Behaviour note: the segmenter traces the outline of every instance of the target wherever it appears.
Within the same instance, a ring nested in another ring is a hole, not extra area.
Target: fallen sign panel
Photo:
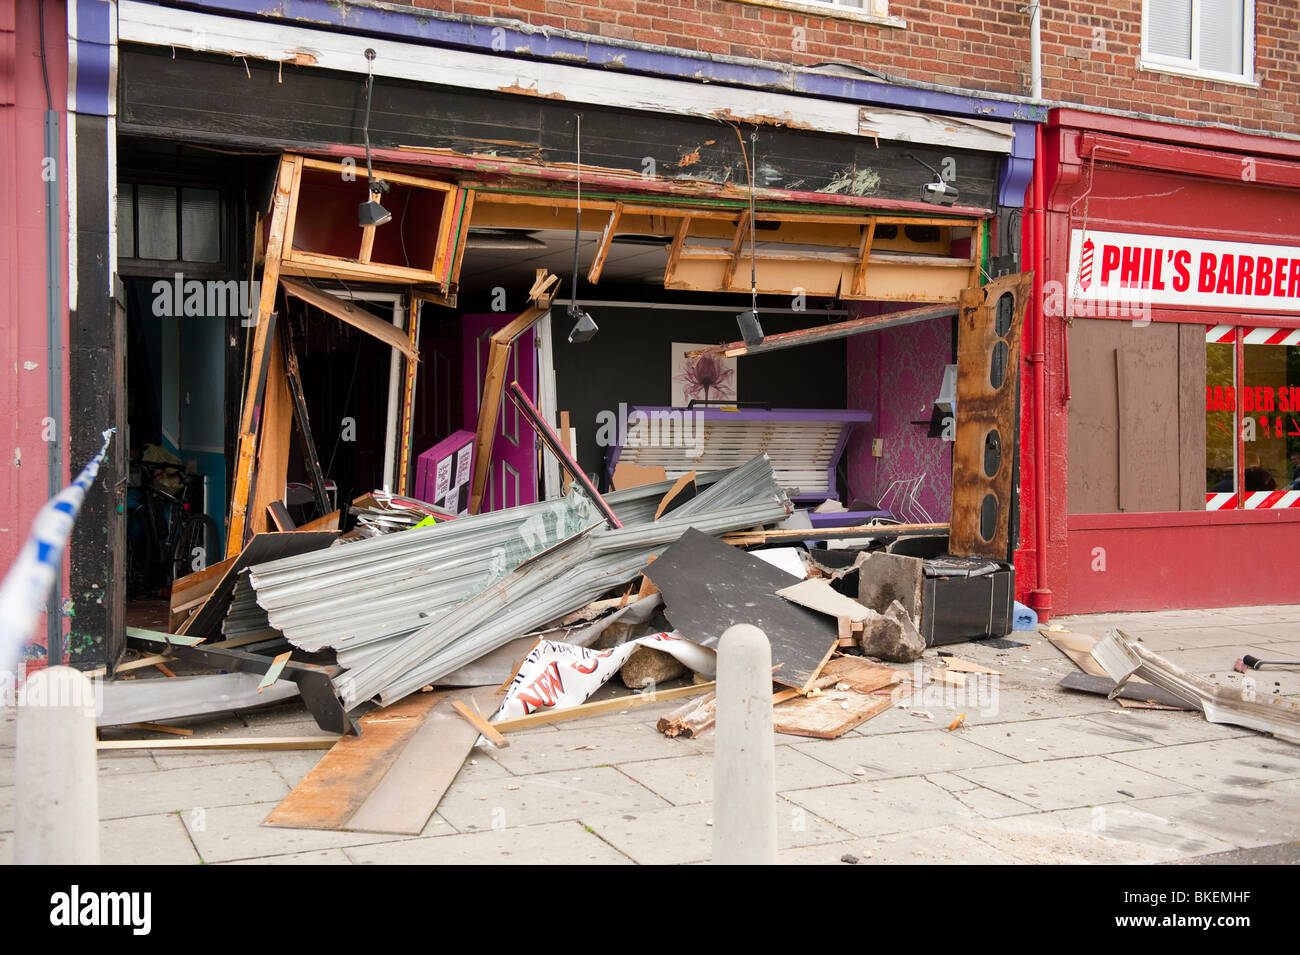
[[[801,607],[777,595],[777,591],[799,582],[797,578],[730,545],[691,528],[645,569],[645,576],[662,591],[666,615],[680,636],[704,646],[715,647],[724,632],[736,623],[752,624],[762,630],[770,641],[775,683],[805,690],[816,677],[839,642],[836,618]]]
[[[1293,743],[1300,743],[1300,702],[1268,694],[1256,694],[1240,689],[1217,686],[1190,674],[1146,648],[1122,631],[1116,630],[1095,644],[1092,654],[1121,689],[1136,674],[1152,684],[1165,689],[1202,710],[1208,722],[1236,725],[1272,734]]]

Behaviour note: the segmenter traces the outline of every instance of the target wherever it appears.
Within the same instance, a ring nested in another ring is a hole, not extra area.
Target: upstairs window
[[[1142,68],[1228,82],[1254,84],[1254,0],[1143,0]]]

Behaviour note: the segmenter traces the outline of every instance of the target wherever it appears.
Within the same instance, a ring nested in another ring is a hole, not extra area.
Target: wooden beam
[[[286,485],[293,426],[293,409],[282,348],[273,342],[272,346],[260,424],[258,449],[250,494],[252,499],[247,518],[248,530],[255,534],[271,530],[267,515],[268,506],[274,501],[283,499]],[[273,333],[277,338],[288,334],[287,323],[283,323]]]
[[[687,353],[688,358],[715,351],[726,358],[757,354],[852,336],[875,330],[954,316],[958,313],[958,306],[949,304],[929,306],[881,315],[869,316],[832,324],[765,336],[761,343],[750,346],[741,341],[725,345],[699,349]]]
[[[722,290],[728,290],[732,288],[744,246],[746,231],[749,227],[751,219],[749,211],[745,210],[740,216],[729,252],[730,256],[725,268],[721,285]]]
[[[610,213],[609,219],[599,243],[596,254],[588,274],[588,281],[592,284],[598,284],[623,208],[623,202],[617,202],[614,209]]]
[[[294,420],[297,426],[300,452],[308,472],[318,513],[323,515],[329,512],[329,503],[322,471],[310,424],[306,400],[296,355],[292,342],[292,335],[286,326],[281,336],[284,352],[287,385],[289,390]],[[287,526],[280,526],[279,530],[293,530],[294,526],[290,520]],[[273,502],[272,507],[278,503],[283,510],[283,502]],[[289,520],[286,510],[283,515],[284,521]]]
[[[452,704],[453,709],[464,719],[477,729],[486,738],[494,745],[501,749],[510,745],[508,740],[502,735],[500,731],[484,718],[471,710],[461,700],[454,700]]]
[[[455,253],[450,267],[445,278],[444,286],[449,290],[458,286],[460,272],[465,251],[475,202],[476,192],[472,190],[462,190],[463,202],[460,224],[457,231]]]
[[[721,539],[734,546],[746,547],[779,542],[799,542],[805,540],[815,540],[862,537],[942,536],[949,532],[949,523],[924,523],[923,524],[863,525],[848,527],[834,527],[748,531],[724,535]]]
[[[234,750],[247,749],[273,751],[296,750],[324,750],[332,748],[342,737],[334,736],[289,736],[285,737],[235,738],[224,737],[139,740],[98,740],[96,746],[99,751],[107,751],[162,749],[191,750]]]
[[[876,222],[872,218],[864,229],[859,254],[859,260],[854,270],[851,286],[852,294],[856,296],[865,296],[866,274],[867,265],[870,255],[875,232]]]
[[[375,226],[364,226],[362,229],[361,242],[357,261],[362,264],[369,264],[372,256],[374,239],[376,228]]]
[[[329,292],[317,289],[305,282],[290,278],[280,280],[287,293],[294,296],[398,350],[409,359],[419,361],[418,349],[401,330],[357,305]]]
[[[684,248],[684,244],[692,222],[692,216],[683,216],[674,235],[670,246],[664,281],[666,286],[673,279]]]
[[[451,191],[456,187],[450,183],[398,173],[388,169],[375,168],[375,177],[386,182],[439,191]],[[303,165],[307,168],[340,173],[345,171],[352,175],[359,175],[369,177],[366,167],[359,163],[347,166],[337,162],[312,158],[304,158]]]
[[[409,495],[411,491],[410,461],[412,452],[412,428],[419,362],[407,356],[405,364],[405,384],[402,395],[402,404],[399,433],[401,442],[397,480],[398,491],[403,495]],[[409,344],[418,354],[421,312],[419,302],[411,301],[407,318]]]
[[[264,258],[256,323],[249,355],[246,389],[242,402],[237,456],[226,542],[226,558],[237,556],[243,547],[256,442],[256,411],[261,404],[268,345],[268,337],[274,323],[272,317],[278,287],[287,231],[291,236],[290,221],[295,180],[300,176],[303,156],[287,156],[282,159],[278,173],[266,251]]]
[[[711,692],[717,689],[714,681],[647,693],[632,694],[560,709],[547,708],[524,716],[495,721],[492,725],[500,732],[504,733],[554,722],[603,714],[629,708]]]

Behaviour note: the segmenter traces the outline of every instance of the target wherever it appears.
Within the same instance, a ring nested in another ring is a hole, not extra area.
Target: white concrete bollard
[[[772,707],[771,654],[769,641],[760,629],[746,623],[730,627],[719,640],[717,657],[716,730],[714,761],[713,864],[746,865],[769,865],[777,862],[775,790],[775,760]]]
[[[86,675],[70,667],[56,666],[34,673],[23,686],[17,716],[15,791],[15,862],[21,864],[95,865],[100,863],[95,704],[95,685]]]

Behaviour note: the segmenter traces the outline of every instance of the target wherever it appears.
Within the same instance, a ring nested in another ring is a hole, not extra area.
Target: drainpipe
[[[1051,615],[1052,596],[1047,581],[1047,487],[1045,334],[1046,324],[1043,303],[1046,240],[1044,175],[1045,169],[1043,126],[1037,125],[1035,132],[1035,156],[1033,178],[1032,242],[1033,270],[1033,328],[1032,351],[1027,358],[1033,370],[1034,404],[1033,410],[1034,444],[1034,478],[1036,573],[1036,586],[1030,593],[1030,604],[1037,614],[1040,621],[1046,621]]]
[[[1041,25],[1040,4],[1039,0],[1034,0],[1027,9],[1030,16],[1030,47],[1031,97],[1035,100],[1042,100],[1041,45]]]

